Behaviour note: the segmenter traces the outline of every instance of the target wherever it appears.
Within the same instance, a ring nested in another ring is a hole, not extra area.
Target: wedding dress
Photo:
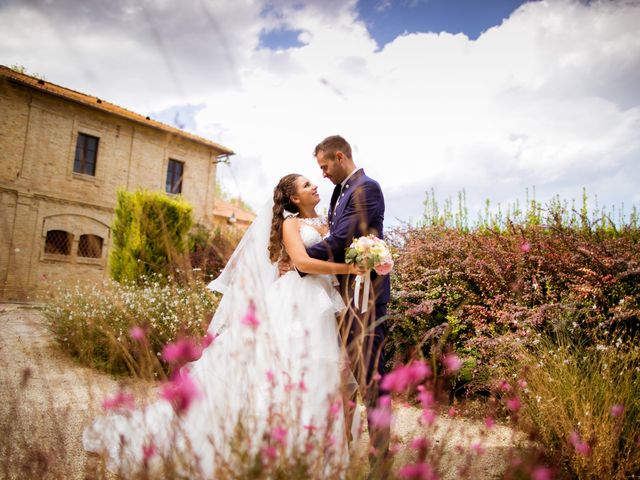
[[[243,238],[221,275],[209,287],[224,294],[209,328],[217,337],[198,360],[185,366],[197,389],[197,396],[187,411],[179,415],[175,413],[170,403],[161,399],[143,409],[123,414],[111,414],[98,418],[82,435],[85,450],[104,455],[109,470],[125,475],[139,473],[146,460],[143,452],[153,445],[154,453],[152,462],[174,462],[180,471],[191,477],[214,478],[221,465],[229,465],[240,441],[252,455],[264,448],[263,441],[277,428],[277,438],[288,452],[309,450],[310,440],[324,465],[345,465],[348,457],[340,395],[341,355],[335,317],[345,306],[334,286],[332,275],[309,275],[302,277],[294,270],[278,278],[276,267],[269,262],[267,249],[271,218],[271,205],[266,205]],[[304,220],[299,231],[306,246],[320,242],[321,236],[311,223]],[[243,438],[238,437],[240,423],[248,432]]]

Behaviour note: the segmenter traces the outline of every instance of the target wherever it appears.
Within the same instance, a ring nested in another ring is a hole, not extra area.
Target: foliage
[[[390,329],[387,346],[390,358],[407,356],[417,349],[428,355],[430,345],[428,340],[436,327],[446,328],[451,342],[472,368],[469,387],[486,388],[491,376],[492,363],[502,354],[508,353],[509,345],[516,339],[531,339],[534,329],[550,330],[568,325],[588,334],[588,338],[602,336],[615,327],[631,338],[637,338],[640,319],[640,232],[634,224],[598,229],[568,221],[566,210],[556,204],[548,209],[554,214],[546,218],[533,217],[521,224],[508,223],[497,230],[484,226],[472,230],[441,225],[424,226],[406,230],[397,244],[402,245],[393,276]]]
[[[183,335],[203,337],[211,314],[215,309],[218,299],[200,283],[185,286],[157,277],[145,277],[141,284],[107,281],[100,287],[77,284],[73,290],[61,290],[56,291],[46,309],[48,325],[58,345],[85,365],[113,374],[132,374],[150,378],[167,371],[167,366],[160,362],[149,362],[147,357],[158,358],[166,344]],[[140,354],[139,344],[131,335],[133,327],[141,327],[146,335],[144,355]]]
[[[640,349],[637,344],[626,343],[620,336],[613,336],[610,343],[587,344],[574,339],[572,335],[563,332],[551,336],[539,335],[531,347],[513,346],[515,359],[510,366],[511,372],[525,380],[521,394],[524,420],[530,423],[529,429],[535,432],[535,439],[542,444],[550,455],[558,459],[557,463],[579,479],[591,478],[624,479],[640,473],[640,385]]]
[[[187,236],[192,224],[192,207],[181,198],[168,197],[165,193],[144,191],[128,192],[121,189],[117,195],[117,202],[114,221],[112,226],[113,242],[110,260],[111,277],[119,282],[141,282],[147,277],[155,274],[165,277],[171,272],[171,267],[181,255],[185,254],[188,247]]]
[[[216,277],[224,267],[242,237],[244,231],[233,226],[221,226],[217,225],[213,230],[209,230],[206,226],[200,224],[196,224],[189,233],[189,260],[192,271],[200,273],[199,277],[205,281],[209,281]]]

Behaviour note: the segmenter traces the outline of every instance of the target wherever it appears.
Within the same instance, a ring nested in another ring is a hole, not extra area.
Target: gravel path
[[[82,431],[100,411],[100,400],[118,389],[118,383],[108,376],[80,366],[53,345],[44,324],[43,316],[38,310],[24,305],[0,304],[0,359],[2,366],[0,380],[0,474],[1,478],[41,478],[88,479],[104,476],[97,458],[84,452],[81,442]],[[473,459],[473,474],[468,478],[483,479],[499,478],[506,464],[505,456],[507,449],[522,438],[508,428],[497,426],[487,432],[481,423],[462,418],[441,416],[426,437],[443,450],[441,471],[445,472],[444,479],[457,478],[457,468]],[[425,433],[418,421],[420,410],[410,406],[395,405],[393,431],[402,446],[406,446],[412,439]],[[396,456],[395,468],[410,461],[411,450],[402,448]],[[152,391],[147,383],[135,382],[127,386],[137,391],[144,390],[150,396]],[[361,442],[362,448],[367,448],[367,440],[364,436]],[[474,444],[482,445],[476,448],[468,448]]]

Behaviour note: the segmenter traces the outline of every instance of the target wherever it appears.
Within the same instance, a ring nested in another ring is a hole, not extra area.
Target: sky
[[[236,152],[228,165],[220,165],[217,172],[224,189],[258,209],[270,196],[279,178],[290,172],[302,173],[317,184],[326,209],[333,186],[322,175],[312,155],[314,146],[327,135],[341,134],[353,145],[355,162],[382,185],[386,202],[386,224],[392,226],[420,221],[426,192],[433,190],[441,202],[465,189],[471,219],[489,197],[493,205],[523,201],[527,189],[543,202],[556,195],[568,200],[581,198],[583,190],[601,205],[640,207],[640,0],[579,1],[575,0],[518,1],[510,0],[183,0],[0,0],[0,65],[20,65],[54,83],[85,92],[221,143]]]

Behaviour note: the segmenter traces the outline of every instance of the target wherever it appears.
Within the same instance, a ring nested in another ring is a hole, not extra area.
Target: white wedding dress
[[[125,414],[111,414],[98,418],[82,435],[85,450],[104,455],[109,469],[124,475],[138,473],[144,464],[143,447],[153,444],[156,450],[151,463],[176,462],[179,470],[191,478],[216,478],[216,469],[233,464],[233,451],[238,439],[234,434],[239,420],[250,432],[245,446],[253,453],[260,452],[262,439],[276,426],[286,430],[286,440],[282,443],[288,452],[303,451],[309,444],[310,434],[319,447],[322,465],[347,465],[348,449],[344,433],[343,411],[339,401],[341,358],[335,315],[345,307],[330,275],[309,275],[302,277],[293,270],[278,278],[275,267],[268,262],[266,243],[270,217],[266,208],[247,233],[222,274],[209,287],[225,293],[208,330],[219,335],[197,361],[186,366],[198,389],[198,396],[186,413],[178,416],[167,401],[161,399],[143,409]],[[303,223],[299,231],[304,244],[308,246],[321,241],[321,236],[312,225]],[[254,304],[259,325],[254,328],[242,321],[250,302]]]

